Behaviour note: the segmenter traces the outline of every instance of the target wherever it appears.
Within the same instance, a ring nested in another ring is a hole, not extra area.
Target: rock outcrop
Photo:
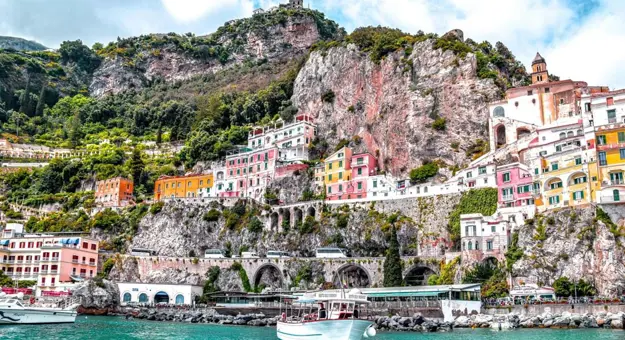
[[[392,53],[378,63],[371,60],[369,54],[361,52],[355,45],[350,45],[312,53],[296,79],[292,101],[299,110],[316,118],[320,139],[325,140],[331,145],[336,145],[341,138],[351,140],[355,135],[360,137],[367,150],[377,155],[381,168],[395,176],[403,175],[426,160],[439,159],[450,165],[466,164],[470,158],[464,153],[457,150],[465,150],[478,139],[487,140],[487,103],[497,98],[499,90],[492,80],[478,79],[476,58],[472,53],[461,59],[452,52],[434,48],[432,39],[414,44],[411,55],[404,56],[404,51]],[[446,120],[444,129],[433,129],[432,124],[438,117]],[[332,102],[321,98],[328,93],[334,94]]]
[[[551,212],[543,216],[539,216],[518,230],[518,246],[525,250],[523,258],[516,262],[513,267],[513,274],[517,282],[536,283],[548,285],[560,277],[565,276],[574,281],[583,279],[594,284],[600,295],[612,295],[616,294],[625,281],[625,269],[622,265],[625,258],[623,247],[625,240],[622,236],[616,237],[604,223],[595,219],[593,208],[569,209]]]
[[[79,298],[81,305],[78,311],[83,314],[90,314],[101,315],[116,311],[120,303],[119,296],[120,296],[118,286],[114,282],[107,280],[93,279],[95,280],[88,280],[77,286],[73,292],[73,296]]]

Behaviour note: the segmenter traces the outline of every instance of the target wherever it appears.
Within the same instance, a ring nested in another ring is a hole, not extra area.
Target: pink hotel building
[[[528,167],[520,163],[511,163],[497,168],[497,176],[498,198],[501,207],[515,207],[529,205],[533,205],[534,201],[533,194],[534,194],[533,179],[532,175]]]
[[[7,229],[3,231],[2,239],[0,239],[0,269],[7,275],[15,280],[35,280],[40,291],[58,291],[64,289],[74,281],[93,277],[97,274],[98,256],[98,242],[84,237],[77,237],[71,238],[48,235],[22,234],[21,229]]]

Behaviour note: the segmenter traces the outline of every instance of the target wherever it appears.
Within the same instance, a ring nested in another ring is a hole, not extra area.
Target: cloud
[[[185,23],[197,20],[211,13],[222,10],[226,8],[236,7],[241,4],[239,0],[221,0],[217,1],[213,0],[205,1],[207,0],[160,0],[166,10],[176,21]]]

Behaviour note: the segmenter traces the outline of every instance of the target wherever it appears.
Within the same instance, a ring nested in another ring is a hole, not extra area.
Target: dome
[[[545,59],[537,52],[536,56],[535,57],[532,62],[532,65],[540,63],[546,63]]]

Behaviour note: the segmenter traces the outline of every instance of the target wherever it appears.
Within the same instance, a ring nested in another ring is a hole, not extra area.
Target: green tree
[[[432,162],[427,162],[420,167],[415,169],[411,170],[409,175],[410,177],[410,181],[412,184],[423,183],[428,179],[434,176],[438,173],[438,169],[439,169],[437,164]]]
[[[46,91],[46,87],[42,86],[37,103],[37,105],[35,111],[35,116],[42,116],[44,112],[45,107]]]
[[[24,114],[28,116],[32,115],[30,91],[31,82],[30,77],[28,77],[25,89],[23,91],[19,99],[20,103],[20,106],[19,111]]]
[[[386,287],[393,287],[402,286],[403,282],[402,274],[403,268],[403,264],[400,255],[399,243],[397,237],[397,233],[395,225],[397,218],[391,218],[396,215],[392,215],[388,222],[392,225],[391,232],[389,239],[389,246],[386,252],[386,257],[384,263],[384,272],[383,285]]]
[[[59,52],[63,63],[67,63],[74,62],[82,69],[90,73],[94,71],[100,64],[101,60],[93,51],[83,44],[81,40],[76,40],[74,41],[65,41],[60,44]]]
[[[555,291],[556,296],[563,297],[568,297],[573,295],[574,293],[574,288],[568,277],[563,276],[554,281],[553,285],[552,285]]]
[[[136,147],[133,151],[132,156],[130,161],[130,165],[131,173],[134,184],[135,190],[141,183],[142,175],[145,169],[145,164],[141,157],[141,153]]]

